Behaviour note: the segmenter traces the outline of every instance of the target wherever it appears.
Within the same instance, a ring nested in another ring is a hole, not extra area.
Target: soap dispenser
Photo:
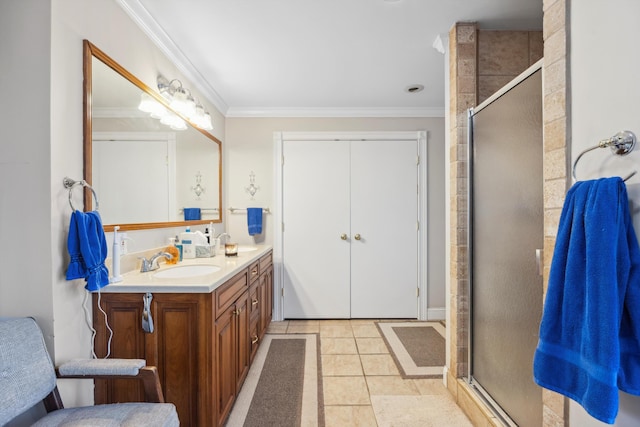
[[[120,273],[121,243],[120,237],[117,231],[121,228],[119,226],[115,226],[113,235],[112,258],[112,276],[110,279],[110,283],[114,283],[122,281],[122,277]]]
[[[171,259],[167,260],[166,263],[169,264],[177,264],[181,259],[180,252],[175,243],[176,239],[176,238],[171,237],[173,238],[169,238],[169,246],[165,248],[165,252],[166,252],[172,255]]]
[[[196,258],[195,239],[195,233],[192,233],[189,227],[187,227],[185,232],[180,233],[180,238],[183,248],[182,250],[184,259],[189,259]]]

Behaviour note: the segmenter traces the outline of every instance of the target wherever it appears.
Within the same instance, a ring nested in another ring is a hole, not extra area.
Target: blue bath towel
[[[100,216],[96,210],[85,213],[77,210],[72,213],[67,243],[71,260],[66,273],[66,280],[83,278],[86,282],[85,288],[90,291],[95,291],[109,284],[109,274],[104,262],[107,255],[107,244]]]
[[[262,228],[263,208],[258,208],[251,207],[247,209],[247,216],[248,232],[251,236],[262,233]]]
[[[614,424],[618,409],[618,389],[634,394],[640,394],[640,251],[630,216],[626,187],[621,178],[617,177],[578,182],[568,191],[562,212],[552,262],[540,329],[539,342],[535,353],[533,366],[534,380],[541,386],[563,394],[581,404],[590,415],[606,423]]]

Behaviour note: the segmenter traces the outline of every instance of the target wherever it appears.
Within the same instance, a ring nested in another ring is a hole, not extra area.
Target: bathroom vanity
[[[272,317],[273,295],[273,274],[272,251],[271,246],[259,246],[230,258],[220,254],[212,258],[201,258],[183,261],[176,266],[162,265],[158,271],[145,273],[133,272],[123,275],[124,281],[104,287],[100,295],[93,294],[93,323],[97,332],[95,346],[97,357],[103,357],[107,354],[109,333],[106,326],[104,315],[98,307],[98,301],[106,314],[113,333],[110,349],[112,358],[140,358],[157,367],[166,402],[175,403],[182,426],[215,426],[224,424],[247,374],[253,358]],[[136,383],[125,380],[102,380],[95,383],[95,404],[142,400],[142,391]],[[198,269],[199,264],[219,267],[218,271],[188,276]],[[185,277],[180,277],[180,269],[167,277],[157,273],[185,267]],[[149,309],[145,309],[144,301],[151,294]]]

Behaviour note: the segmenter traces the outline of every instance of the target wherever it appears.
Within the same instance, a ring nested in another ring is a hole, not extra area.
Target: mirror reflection
[[[92,186],[100,199],[100,212],[105,229],[109,231],[117,224],[122,230],[177,226],[188,220],[193,223],[221,222],[221,144],[215,137],[187,122],[182,128],[171,125],[139,109],[141,100],[158,99],[152,90],[123,69],[89,42],[85,42],[85,73],[91,69],[90,87],[85,83],[85,95],[91,108],[85,123],[85,178]],[[85,208],[90,209],[91,198],[85,197]]]

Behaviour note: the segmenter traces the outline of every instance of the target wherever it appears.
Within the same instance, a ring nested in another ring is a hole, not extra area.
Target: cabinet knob
[[[340,237],[342,241],[343,240],[347,240],[347,235],[346,233],[342,233]]]
[[[251,343],[254,344],[258,342],[259,338],[260,337],[256,336],[252,339]]]
[[[359,240],[357,241],[361,240],[361,235],[359,234],[355,234],[355,237],[354,235],[355,240]]]
[[[258,300],[257,299],[253,299],[255,300],[252,300],[252,305],[256,305],[258,304]]]

